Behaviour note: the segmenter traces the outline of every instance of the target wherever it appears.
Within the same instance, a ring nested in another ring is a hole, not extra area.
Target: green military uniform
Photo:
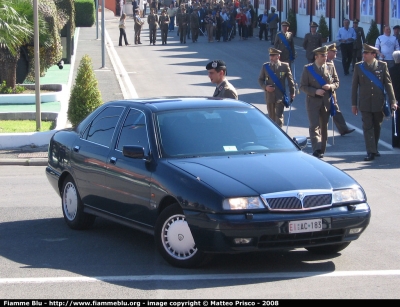
[[[198,12],[198,8],[196,7],[190,15],[190,24],[192,39],[192,43],[197,42],[199,33],[200,22]]]
[[[349,129],[345,120],[339,108],[337,101],[336,91],[333,91],[332,95],[333,95],[335,107],[336,111],[334,116],[333,117],[333,121],[335,124],[340,134],[343,136],[350,133],[354,131],[354,129]],[[336,45],[335,43],[331,44],[332,45],[327,46],[327,50],[337,52]],[[331,62],[328,58],[326,63],[330,63],[334,66],[333,59]]]
[[[360,62],[356,63],[352,81],[352,106],[357,108],[361,113],[363,125],[362,124],[366,149],[368,156],[364,159],[368,161],[373,159],[378,152],[378,142],[380,137],[381,125],[384,119],[383,108],[385,101],[384,93],[379,87],[362,72],[360,66],[363,65],[367,71],[369,71],[375,75],[383,84],[390,103],[392,105],[396,104],[392,83],[387,66],[386,62],[381,61],[374,59],[373,63],[369,66],[366,62]],[[378,49],[374,47],[364,44],[364,52],[378,53]]]
[[[362,54],[363,44],[366,40],[363,28],[362,27],[358,27],[359,20],[354,18],[353,23],[353,27],[356,33],[356,39],[353,44],[353,49],[352,64],[353,70],[354,72],[354,67],[356,62],[358,62],[362,60]],[[358,25],[355,28],[354,25]]]
[[[151,44],[155,45],[156,39],[156,33],[158,26],[158,15],[155,14],[153,10],[151,10],[151,11],[147,18],[147,22],[149,26],[149,32],[150,44]]]
[[[284,114],[283,94],[276,85],[271,77],[265,68],[265,65],[269,65],[271,69],[275,74],[278,78],[284,89],[286,86],[286,79],[288,85],[291,97],[295,91],[294,83],[291,71],[288,63],[282,62],[278,60],[278,63],[275,65],[270,62],[264,63],[261,69],[258,80],[261,89],[265,91],[265,98],[267,106],[268,115],[271,119],[273,121],[281,127],[283,126],[284,120]],[[269,54],[281,54],[281,51],[274,48],[269,48]],[[269,85],[275,86],[275,90],[272,92],[268,92],[265,87]]]
[[[280,57],[280,61],[283,62],[289,63],[289,64],[293,61],[295,57],[294,38],[293,34],[290,32],[282,33],[284,32],[279,32],[276,36],[275,38],[274,47],[279,50],[281,51]],[[290,26],[290,22],[285,21],[283,23],[282,21],[282,26]],[[283,40],[284,39],[286,39],[288,45],[290,49],[290,51],[287,47]],[[290,58],[290,54],[291,52],[293,58],[291,62]],[[284,38],[280,37],[283,36]]]
[[[188,13],[186,13],[186,9],[183,7],[181,7],[181,12],[177,14],[177,20],[178,30],[180,38],[180,42],[182,43],[186,43],[186,38],[188,26],[190,22],[190,17]]]
[[[306,57],[309,62],[310,63],[314,62],[314,55],[313,50],[317,48],[322,46],[322,35],[319,33],[312,34],[311,32],[305,35],[303,42],[303,47],[306,51]],[[310,27],[318,27],[318,24],[314,22],[310,23]]]
[[[214,92],[213,97],[230,98],[238,100],[238,95],[236,90],[232,84],[227,80],[225,79],[222,83],[217,86]]]
[[[319,151],[322,155],[324,154],[326,149],[328,124],[330,113],[330,99],[331,91],[334,91],[339,88],[339,81],[335,67],[332,63],[327,63],[319,68],[315,62],[305,65],[301,78],[300,88],[306,95],[306,108],[309,120],[309,133],[312,145],[313,152]],[[311,73],[308,68],[311,65],[315,72],[323,78],[326,83],[330,85],[331,89],[330,91],[326,91],[324,96],[317,96],[316,91],[323,88]],[[327,54],[327,47],[325,46],[313,50],[313,53],[318,54]]]

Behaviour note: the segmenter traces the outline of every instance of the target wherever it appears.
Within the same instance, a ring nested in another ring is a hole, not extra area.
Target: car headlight
[[[242,197],[238,198],[233,198],[225,199],[223,202],[223,209],[228,210],[233,210],[254,209],[264,209],[265,207],[260,198],[258,197]]]
[[[357,202],[365,202],[366,198],[364,193],[361,188],[356,188],[346,189],[334,191],[333,194],[332,204],[334,205],[337,204]]]

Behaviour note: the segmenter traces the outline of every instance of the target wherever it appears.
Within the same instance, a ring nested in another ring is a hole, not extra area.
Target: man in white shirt
[[[344,19],[343,24],[344,26],[341,28],[339,30],[336,38],[340,45],[342,56],[342,64],[344,71],[344,75],[349,75],[349,69],[351,62],[352,64],[353,48],[353,44],[357,37],[354,28],[349,27],[350,23],[349,19]]]
[[[384,34],[379,36],[376,41],[375,46],[379,51],[378,53],[379,59],[385,61],[387,64],[388,68],[392,67],[394,64],[394,60],[392,56],[393,52],[399,50],[399,43],[395,36],[391,36],[391,29],[389,25],[384,26]]]

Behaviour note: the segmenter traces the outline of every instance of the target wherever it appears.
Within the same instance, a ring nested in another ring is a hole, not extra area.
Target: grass
[[[0,133],[16,133],[33,132],[37,132],[36,127],[36,120],[0,120]],[[41,127],[40,131],[42,132],[52,130],[55,128],[55,122],[53,121],[41,121]]]

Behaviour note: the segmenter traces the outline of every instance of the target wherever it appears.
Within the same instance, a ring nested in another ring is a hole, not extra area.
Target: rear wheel
[[[310,247],[305,248],[310,252],[317,254],[334,254],[345,249],[351,242],[343,242],[345,243],[340,243],[336,244]]]
[[[207,261],[211,259],[211,256],[202,252],[197,248],[183,212],[178,204],[173,204],[162,211],[156,223],[155,232],[156,245],[160,253],[165,260],[172,265],[178,267],[187,268],[196,267],[206,263]]]
[[[69,227],[73,229],[85,229],[90,228],[93,224],[95,220],[95,216],[83,212],[83,204],[73,178],[69,174],[65,179],[63,183],[62,192],[62,209],[65,220]]]

